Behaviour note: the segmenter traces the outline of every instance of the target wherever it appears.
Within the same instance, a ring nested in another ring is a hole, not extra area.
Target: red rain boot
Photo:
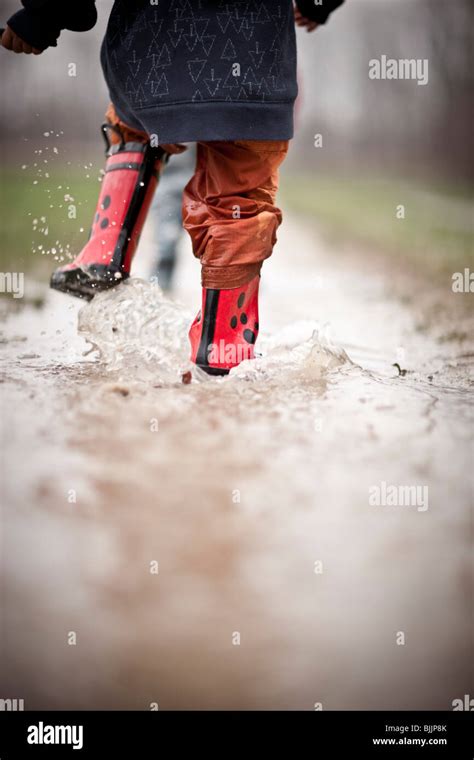
[[[232,289],[202,289],[202,308],[190,328],[189,335],[191,346],[191,360],[210,375],[225,375],[244,360],[254,358],[254,347],[258,334],[259,327],[258,318],[258,294],[260,274],[243,286]]]
[[[114,287],[130,275],[131,264],[159,177],[159,172],[164,162],[165,152],[160,148],[154,149],[147,143],[131,142],[125,143],[119,128],[105,123],[102,128],[107,147],[107,160],[98,203],[89,239],[84,248],[74,261],[55,270],[51,277],[50,286],[57,290],[90,300],[99,291]],[[122,142],[111,147],[107,132],[108,128],[119,133]]]

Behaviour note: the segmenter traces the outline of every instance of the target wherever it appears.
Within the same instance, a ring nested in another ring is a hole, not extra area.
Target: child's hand
[[[39,55],[44,51],[33,47],[20,38],[8,25],[3,32],[1,39],[1,46],[16,53],[21,53]]]
[[[307,18],[303,16],[297,7],[295,5],[294,10],[294,16],[296,25],[300,27],[306,27],[307,31],[310,32],[314,31],[319,25],[317,22]]]

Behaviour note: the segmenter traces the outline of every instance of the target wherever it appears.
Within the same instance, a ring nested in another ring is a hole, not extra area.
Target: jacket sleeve
[[[21,0],[24,8],[16,13],[8,20],[8,24],[19,37],[32,46],[41,50],[51,46],[56,46],[58,37],[63,29],[80,32],[89,30],[95,25],[97,18],[95,0]]]
[[[319,0],[319,2],[312,0],[296,0],[298,8],[303,16],[317,22],[319,24],[325,24],[330,14],[345,1],[343,0]]]

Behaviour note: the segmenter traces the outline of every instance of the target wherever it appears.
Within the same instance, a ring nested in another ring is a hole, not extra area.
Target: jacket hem
[[[195,142],[200,141],[267,140],[290,140],[293,136],[293,102],[254,103],[219,101],[191,102],[149,106],[130,110],[122,104],[114,103],[119,119],[135,128],[140,128],[149,135],[157,135],[157,143]]]

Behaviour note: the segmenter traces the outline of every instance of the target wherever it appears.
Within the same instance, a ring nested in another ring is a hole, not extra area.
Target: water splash
[[[191,317],[181,305],[166,298],[158,286],[132,277],[116,288],[96,295],[93,300],[82,308],[78,317],[78,331],[97,351],[107,370],[127,371],[127,375],[137,379],[151,379],[162,383],[176,382],[189,363],[189,349],[187,337]]]
[[[260,347],[261,354],[253,361],[245,361],[231,373],[231,378],[255,381],[285,377],[302,382],[311,382],[319,379],[328,372],[346,365],[353,365],[343,348],[334,344],[331,340],[327,326],[314,321],[302,320],[287,326],[273,336],[262,336]]]
[[[189,362],[189,345],[187,335],[192,316],[183,306],[167,298],[157,285],[132,277],[118,288],[99,294],[80,310],[78,324],[79,333],[96,349],[107,370],[126,370],[128,379],[152,380],[164,384],[176,382],[187,371],[191,369],[194,382],[210,381],[209,377]],[[262,335],[256,360],[244,362],[222,382],[276,380],[283,374],[297,374],[301,381],[310,381],[320,378],[322,374],[351,362],[344,350],[332,344],[325,326],[313,321],[302,321],[290,325],[273,336]]]

